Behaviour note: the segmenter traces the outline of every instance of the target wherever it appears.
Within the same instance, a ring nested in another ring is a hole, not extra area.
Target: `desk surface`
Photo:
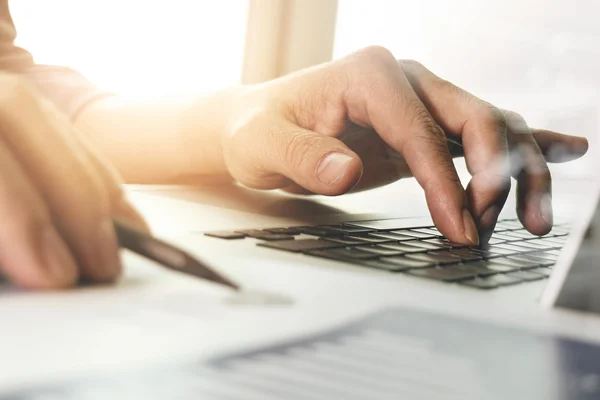
[[[118,286],[87,288],[57,293],[25,293],[7,289],[0,291],[0,317],[3,322],[0,346],[0,389],[67,376],[90,375],[107,371],[173,363],[183,360],[196,360],[234,350],[274,343],[327,329],[375,310],[397,305],[418,309],[431,310],[543,332],[548,331],[600,343],[600,317],[561,310],[543,310],[533,304],[526,306],[503,301],[493,295],[484,297],[476,304],[472,304],[472,297],[460,289],[439,290],[438,286],[419,285],[386,279],[384,274],[339,273],[336,269],[316,269],[307,274],[305,268],[278,265],[267,260],[241,260],[224,245],[215,245],[207,258],[219,257],[219,262],[235,264],[235,278],[251,286],[277,293],[282,290],[294,299],[294,304],[269,306],[233,304],[227,300],[229,295],[206,283],[158,268],[132,255],[126,255],[126,274]],[[186,221],[184,217],[165,216],[163,198],[136,193],[135,187],[132,197],[139,204],[156,230],[172,233],[176,241],[185,246],[193,245],[194,237],[178,237],[176,228]],[[385,207],[394,207],[397,196],[421,196],[420,191],[408,182],[370,193],[331,200],[354,211],[371,201],[376,202],[386,195]],[[557,204],[572,205],[566,198],[556,195]],[[570,197],[578,195],[576,190],[568,190]]]

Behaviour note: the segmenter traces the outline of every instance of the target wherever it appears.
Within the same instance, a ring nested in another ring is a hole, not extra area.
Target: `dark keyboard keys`
[[[505,286],[517,284],[522,282],[522,280],[518,278],[500,274],[484,278],[478,278],[469,280],[462,281],[458,283],[461,285],[482,289],[491,289],[496,288],[501,286]]]
[[[386,245],[374,245],[372,246],[362,246],[361,245],[360,250],[366,252],[382,256],[393,256],[400,255],[404,254],[404,252],[399,250],[397,250],[387,247],[384,246]]]
[[[246,235],[239,233],[227,231],[218,231],[214,232],[207,232],[203,234],[206,236],[217,238],[230,240],[233,239],[242,239],[246,237]]]
[[[373,229],[356,227],[347,226],[339,225],[317,225],[316,228],[328,230],[335,232],[340,232],[343,234],[361,234],[375,231]]]
[[[301,230],[301,233],[305,234],[319,237],[338,236],[343,236],[346,234],[345,233],[341,231],[337,231],[330,229],[325,228],[309,227],[298,227],[296,228]]]
[[[390,239],[396,241],[413,241],[417,239],[415,237],[393,232],[375,232],[377,233],[372,233],[371,236],[378,237],[386,239]]]
[[[405,272],[410,275],[443,281],[450,282],[455,282],[476,277],[478,273],[469,268],[464,268],[460,265],[453,265],[455,266],[443,267],[438,267],[422,269],[416,269]]]
[[[381,237],[370,233],[366,234],[358,235],[352,235],[347,237],[356,240],[361,241],[364,243],[384,243],[391,242],[395,241],[393,239]]]
[[[508,257],[511,258],[509,259],[526,262],[536,267],[546,267],[555,264],[555,261],[533,256],[534,255],[516,255]]]
[[[338,248],[332,249],[322,250],[322,254],[329,254],[333,257],[339,257],[347,259],[358,259],[362,260],[379,258],[377,254],[367,252],[359,250],[359,248],[353,247],[345,247],[343,248]]]
[[[429,268],[434,266],[436,264],[431,262],[418,260],[410,259],[404,256],[399,256],[395,257],[382,257],[379,261],[395,265],[403,270],[421,268]]]
[[[434,239],[427,239],[422,241],[422,242],[440,245],[449,247],[455,249],[468,247],[468,245],[463,244],[459,243],[451,242],[444,238],[436,238]]]
[[[281,234],[271,234],[263,233],[265,234],[261,235],[254,236],[255,239],[269,241],[292,240],[296,239],[293,236]]]
[[[414,246],[420,248],[428,250],[447,250],[451,249],[451,247],[446,245],[442,245],[430,243],[423,241],[413,241],[405,244],[409,246]]]
[[[443,237],[439,231],[437,229],[433,228],[420,228],[418,229],[411,229],[411,231],[416,232],[427,234],[427,235],[437,237]]]
[[[515,270],[522,269],[520,270],[534,269],[539,267],[539,263],[533,262],[529,260],[521,260],[515,259],[511,256],[506,258],[496,258],[489,261],[489,268],[498,270],[499,272],[502,268],[500,266],[510,267],[510,270]],[[503,272],[509,272],[505,268]]]
[[[252,237],[261,236],[269,233],[262,230],[254,229],[249,229],[247,230],[239,230],[235,231],[235,233],[242,234],[248,237]]]
[[[264,229],[264,231],[275,234],[296,235],[300,234],[303,232],[299,229],[294,227],[291,227],[287,228],[270,228]]]
[[[545,277],[544,275],[536,273],[535,271],[515,271],[517,272],[512,272],[505,275],[511,277],[512,277],[523,280],[524,281],[535,281],[544,279]]]
[[[426,233],[417,231],[418,230],[411,230],[405,229],[407,230],[399,230],[393,231],[391,232],[396,233],[412,237],[418,239],[434,238],[440,235]]]
[[[341,237],[328,237],[322,240],[327,240],[333,242],[346,245],[364,245],[366,241],[356,239],[349,236],[345,236]]]
[[[417,221],[409,218],[401,218],[397,219],[388,219],[376,220],[358,221],[346,222],[341,225],[346,226],[350,226],[367,228],[386,231],[387,230],[396,230],[404,226],[412,228],[431,227],[428,225],[421,226],[413,224]],[[419,221],[423,221],[420,218]]]
[[[462,252],[459,250],[454,250],[450,251],[433,252],[429,254],[436,254],[440,256],[447,257],[454,257],[459,259],[463,263],[480,260],[483,259],[481,255],[472,254],[468,252]]]
[[[380,246],[385,248],[405,253],[407,254],[412,253],[420,253],[427,252],[427,249],[426,249],[422,247],[413,246],[409,243],[385,243],[380,245]]]
[[[407,254],[406,257],[413,260],[428,262],[438,265],[456,264],[461,260],[453,257],[447,257],[441,256],[434,254],[422,253],[420,254]]]
[[[279,241],[269,242],[262,242],[257,244],[260,246],[267,247],[276,249],[281,250],[293,252],[303,252],[311,250],[325,249],[330,248],[342,247],[343,245],[338,243],[330,242],[326,240],[312,239],[300,239],[296,240]]]

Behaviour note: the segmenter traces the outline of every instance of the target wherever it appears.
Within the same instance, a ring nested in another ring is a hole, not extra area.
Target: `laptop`
[[[235,276],[237,272],[229,260],[221,262],[220,253],[234,254],[246,260],[255,259],[258,269],[262,259],[280,265],[282,270],[293,269],[309,273],[316,268],[348,273],[370,274],[412,285],[433,285],[441,290],[462,290],[479,297],[486,296],[537,305],[540,301],[549,307],[557,304],[585,309],[592,306],[589,302],[561,292],[562,288],[569,288],[569,293],[590,289],[580,283],[582,274],[587,277],[592,271],[581,269],[576,265],[589,263],[590,257],[586,251],[580,251],[581,259],[574,257],[580,246],[590,247],[580,238],[583,227],[592,219],[593,211],[585,215],[562,214],[560,209],[595,210],[588,192],[578,198],[588,204],[573,208],[572,189],[555,191],[555,225],[549,234],[539,237],[527,232],[514,214],[502,215],[486,248],[471,247],[450,242],[436,229],[427,213],[420,188],[412,181],[407,180],[351,201],[354,207],[347,208],[341,199],[309,199],[289,196],[274,192],[259,192],[237,186],[219,186],[201,189],[181,187],[143,189],[144,203],[150,198],[161,198],[160,209],[181,210],[166,217],[182,225],[186,243],[197,255],[207,258],[214,267]],[[357,203],[366,210],[379,209],[381,213],[356,213]],[[559,259],[564,266],[556,270]],[[565,195],[561,206],[561,193]],[[567,245],[568,253],[562,251]]]

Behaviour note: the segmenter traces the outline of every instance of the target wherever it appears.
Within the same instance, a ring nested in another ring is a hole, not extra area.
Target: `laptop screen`
[[[571,235],[558,260],[550,281],[542,299],[542,305],[569,308],[583,311],[600,313],[600,188],[596,187],[595,191],[589,191],[595,195],[590,196],[590,202],[581,208],[586,210],[575,223]]]

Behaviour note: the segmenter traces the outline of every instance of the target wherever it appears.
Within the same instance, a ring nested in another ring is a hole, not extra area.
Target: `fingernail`
[[[320,163],[317,170],[317,176],[320,181],[328,185],[332,185],[339,181],[344,175],[347,167],[352,160],[352,157],[342,153],[331,153],[324,158]]]
[[[469,242],[474,245],[479,245],[479,237],[476,225],[472,216],[470,212],[464,208],[463,213],[464,235]]]
[[[553,224],[553,214],[551,197],[548,195],[543,195],[540,197],[539,210],[539,217],[551,227]]]
[[[64,242],[54,228],[47,228],[43,234],[43,252],[47,268],[47,272],[54,284],[61,286],[67,286],[73,284],[77,275],[77,268],[74,259],[70,254]]]
[[[98,259],[100,263],[96,272],[98,273],[97,279],[113,279],[118,275],[121,269],[120,255],[112,220],[107,220],[100,224],[98,232],[98,251],[99,249]]]

